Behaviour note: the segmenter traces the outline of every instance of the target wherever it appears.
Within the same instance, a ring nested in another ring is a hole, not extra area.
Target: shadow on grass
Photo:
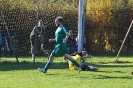
[[[7,61],[9,62],[5,61],[7,62],[3,62],[1,63],[0,61],[0,71],[5,71],[18,70],[31,70],[39,68],[37,67],[43,68],[45,66],[46,62],[34,62],[36,63],[28,62],[24,61],[19,63],[13,62],[11,62]],[[63,62],[57,62],[59,63],[55,62],[53,63],[52,64],[49,69],[64,69],[68,68],[68,64]]]
[[[97,63],[87,63],[90,65],[100,68],[115,68],[128,67],[133,67],[133,63],[105,63],[107,64],[103,63],[105,64],[99,63],[101,64]]]
[[[115,65],[104,65],[100,64],[102,65],[95,65],[96,67],[103,68],[116,68],[129,67],[133,67],[133,65],[127,65],[123,64],[119,65],[121,64]]]
[[[94,74],[96,75],[92,74],[91,75],[91,80],[90,78],[90,77],[88,77],[80,76],[76,78],[87,79],[87,80],[90,79],[91,81],[92,77],[94,78],[92,79],[133,79],[133,75],[132,77],[130,73],[129,76],[114,76],[102,75],[98,75]]]
[[[95,75],[94,74],[93,79],[123,79],[121,80],[126,79],[133,79],[133,77],[131,76],[111,76],[99,75]],[[81,79],[85,79],[89,80],[90,79],[91,81],[92,77],[91,78],[87,77],[82,77],[84,76],[80,77],[76,77]]]
[[[28,61],[23,61],[19,63],[18,63],[11,61],[4,61],[0,60],[0,71],[4,71],[17,70],[28,70],[37,69],[39,66],[40,68],[45,66],[46,62],[37,62],[33,63]],[[122,64],[93,64],[91,63],[89,64],[98,68],[119,68],[129,67],[133,67],[133,64],[128,65]],[[50,69],[67,69],[68,68],[68,64],[65,62],[54,62],[50,67]],[[98,72],[110,73],[110,71],[102,71],[99,69]],[[123,73],[125,72],[119,71],[113,71],[119,73]]]
[[[100,64],[106,64],[111,63],[114,64],[112,63],[116,64],[120,64],[129,63],[133,63],[132,61],[116,61],[112,62],[97,62]]]
[[[98,79],[118,79],[116,78],[121,79],[133,79],[133,77],[129,76],[125,76],[124,78],[124,76],[120,77],[114,76],[107,76],[101,75],[97,75],[97,76],[93,78]]]
[[[108,73],[113,73],[111,72],[118,73],[127,73],[123,71],[103,71],[99,70],[95,72],[97,72]]]

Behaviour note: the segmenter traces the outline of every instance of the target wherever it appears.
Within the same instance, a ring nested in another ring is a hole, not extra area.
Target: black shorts
[[[30,42],[33,44],[31,45],[35,45],[35,35],[31,35],[33,36],[30,36]],[[36,37],[37,40],[39,34],[37,34]]]
[[[35,45],[35,36],[30,36],[30,41],[32,45]]]

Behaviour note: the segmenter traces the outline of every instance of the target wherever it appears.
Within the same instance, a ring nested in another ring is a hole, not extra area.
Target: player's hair
[[[56,20],[57,20],[62,23],[63,23],[63,17],[62,16],[58,16],[57,18],[56,16]]]

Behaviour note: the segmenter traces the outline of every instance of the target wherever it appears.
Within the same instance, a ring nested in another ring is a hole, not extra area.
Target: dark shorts
[[[30,35],[30,42],[33,44],[31,45],[35,45],[35,35]],[[36,41],[37,39],[39,34],[36,35]],[[42,35],[42,34],[41,33],[41,35]],[[44,36],[44,35],[43,34],[43,36]]]
[[[33,44],[31,45],[35,45],[35,39],[35,35],[31,36],[30,37],[30,42]],[[36,37],[36,38],[37,39],[39,37]],[[36,35],[38,36],[39,34]]]
[[[33,46],[35,43],[35,36],[30,36],[30,41]]]
[[[66,45],[66,43],[62,44],[57,44],[51,54],[53,55],[51,56],[59,57],[57,56],[62,56],[67,53],[68,53],[68,49]]]

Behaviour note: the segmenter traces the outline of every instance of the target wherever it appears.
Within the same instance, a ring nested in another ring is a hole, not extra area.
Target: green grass
[[[133,75],[131,75],[131,73],[133,70],[133,57],[120,57],[119,60],[121,62],[115,62],[115,57],[104,57],[96,56],[98,57],[88,58],[86,61],[90,64],[94,66],[99,68],[99,70],[95,72],[93,71],[83,71],[79,74],[76,70],[73,71],[68,69],[68,65],[62,61],[62,58],[56,58],[50,68],[46,74],[42,73],[37,70],[38,67],[43,67],[45,64],[47,60],[47,58],[41,57],[37,57],[36,61],[37,62],[33,64],[30,60],[30,57],[21,57],[19,58],[20,62],[19,64],[15,63],[14,62],[15,59],[10,57],[4,57],[0,59],[4,60],[8,60],[12,62],[0,63],[0,88],[132,88],[133,84]]]

